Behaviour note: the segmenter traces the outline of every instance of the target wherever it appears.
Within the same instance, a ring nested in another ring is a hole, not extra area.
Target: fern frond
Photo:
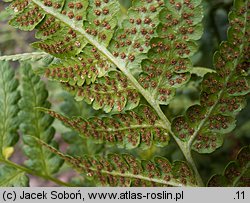
[[[136,186],[134,187],[143,186],[195,186],[195,179],[192,172],[187,163],[180,161],[175,161],[172,165],[166,158],[160,157],[155,157],[153,161],[140,160],[133,156],[128,154],[118,155],[120,154],[110,154],[105,157],[95,156],[85,156],[81,158],[68,156],[63,154],[56,149],[52,147],[40,140],[36,140],[42,144],[54,153],[58,155],[62,158],[76,170],[87,178],[94,182],[96,185],[105,186]]]
[[[86,22],[84,22],[84,28],[88,34],[92,35],[93,38],[101,44],[106,47],[110,44],[109,43],[113,36],[114,30],[116,28],[117,22],[117,18],[116,20],[117,15],[120,10],[120,5],[118,0],[99,1],[93,0],[89,0],[89,6],[87,10],[88,13]]]
[[[250,187],[250,181],[249,177],[250,171],[250,146],[245,146],[247,147],[242,148],[238,154],[236,160],[229,163],[226,167],[224,171],[223,175],[215,175],[209,180],[208,185],[208,186],[215,187]]]
[[[70,85],[70,82],[66,83],[62,82],[62,86],[66,88],[69,92],[73,92],[77,101],[83,100],[89,104],[91,104],[95,110],[103,109],[106,113],[113,112],[119,112],[133,109],[138,106],[140,100],[140,96],[136,90],[127,79],[124,75],[116,71],[114,71],[105,76],[97,79],[94,84],[86,85],[81,87]]]
[[[28,159],[26,162],[27,167],[37,172],[41,172],[45,175],[51,175],[59,170],[63,162],[59,157],[52,153],[42,146],[35,141],[33,137],[36,137],[54,146],[55,148],[59,146],[53,138],[55,133],[55,129],[51,126],[54,119],[48,115],[41,112],[37,112],[34,108],[38,106],[48,108],[52,105],[47,101],[48,94],[43,81],[41,81],[39,77],[34,74],[31,68],[30,64],[23,64],[21,68],[22,70],[22,98],[19,103],[20,109],[21,109],[20,116],[22,120],[20,127],[22,133],[22,137],[24,144],[23,150]]]
[[[42,109],[40,110],[45,111],[52,116],[60,120],[65,124],[78,132],[82,136],[92,140],[96,143],[104,143],[112,145],[116,145],[119,147],[125,147],[128,149],[139,147],[142,149],[147,149],[154,145],[162,147],[167,145],[169,141],[169,137],[167,129],[164,128],[164,126],[157,115],[151,108],[147,106],[142,105],[132,111],[129,111],[124,114],[117,114],[110,117],[106,117],[98,118],[96,117],[85,120],[79,117],[75,118],[68,118],[48,109]]]
[[[151,41],[151,49],[148,54],[149,58],[142,62],[143,73],[140,75],[139,80],[141,84],[153,97],[159,104],[167,105],[174,97],[176,89],[184,85],[190,78],[190,70],[192,65],[190,57],[193,56],[197,49],[196,41],[202,36],[203,30],[201,23],[203,16],[201,1],[185,1],[180,0],[176,1],[166,1],[166,7],[160,12],[160,19],[161,23],[157,31],[158,37]]]
[[[7,62],[1,62],[0,60],[0,158],[4,159],[5,158],[6,158],[4,154],[5,149],[9,147],[14,146],[15,144],[18,140],[18,135],[17,131],[19,126],[19,122],[20,120],[17,115],[18,115],[19,109],[17,105],[18,102],[20,98],[20,94],[18,90],[17,91],[19,83],[18,82],[15,78],[15,73],[13,69],[11,68]]]
[[[113,55],[119,59],[121,59],[121,63],[125,63],[127,68],[135,74],[135,72],[140,72],[140,64],[143,59],[146,58],[146,53],[151,49],[150,42],[151,39],[157,36],[156,28],[160,22],[159,19],[159,13],[163,7],[164,3],[163,1],[154,0],[150,1],[146,0],[132,0],[132,5],[128,11],[126,16],[121,25],[117,30],[109,47],[109,49]]]
[[[38,27],[38,31],[36,36],[44,40],[34,44],[35,47],[42,49],[48,52],[50,52],[58,57],[65,58],[66,54],[69,56],[74,56],[79,53],[80,53],[87,43],[83,37],[79,36],[79,33],[72,29],[70,25],[69,26],[59,20],[55,17],[53,13],[49,14],[44,10],[46,16],[42,23]],[[66,0],[68,1],[53,2],[54,11],[60,12],[64,15],[66,15],[72,20],[72,24],[75,26],[81,27],[84,20],[86,16],[86,9],[88,6],[88,1],[84,0],[76,2]],[[51,7],[45,3],[44,6]]]
[[[105,75],[108,71],[115,70],[115,67],[111,63],[106,60],[105,56],[99,52],[92,46],[87,45],[77,57],[73,57],[66,60],[61,63],[52,65],[45,69],[45,75],[50,78],[61,82],[65,82],[70,84],[71,86],[82,87],[85,83],[88,84],[94,83],[96,79]]]
[[[193,176],[191,171],[188,166],[185,162],[180,162],[176,161],[171,165],[167,159],[161,157],[157,157],[152,161],[139,160],[134,157],[130,155],[109,154],[107,158],[99,157],[94,157],[87,156],[84,158],[79,160],[79,169],[84,173],[86,177],[91,179],[99,185],[104,186],[132,186],[136,187],[141,186],[147,187],[158,186],[192,186],[195,184],[195,180]]]
[[[92,45],[99,55],[105,56],[106,63],[111,63],[107,66],[114,68],[119,68],[131,82],[135,88],[139,90],[149,102],[153,103],[149,94],[145,92],[133,75],[136,69],[140,64],[141,60],[146,57],[146,54],[150,48],[149,42],[152,38],[157,36],[155,30],[159,22],[158,16],[160,11],[164,5],[164,1],[152,0],[154,1],[138,0],[134,1],[133,6],[129,9],[128,14],[123,21],[121,27],[115,30],[117,22],[115,18],[118,16],[119,6],[118,0],[110,1],[89,1],[84,0],[78,1],[59,1],[54,2],[37,0],[20,0],[12,3],[9,8],[14,10],[12,19],[9,24],[24,30],[38,29],[37,37],[43,39],[35,43],[34,46],[50,54],[63,59],[62,63],[64,67],[69,60],[73,58],[78,58],[84,47],[88,44]],[[85,72],[91,73],[89,81],[93,81],[98,77],[98,73],[92,74],[88,69],[83,69],[79,76],[74,75],[75,82],[79,84],[86,80]],[[112,45],[121,41],[119,50]],[[121,51],[121,55],[117,59],[115,51]],[[77,16],[78,9],[83,9],[80,13],[84,16]],[[62,81],[70,80],[70,74],[66,79],[59,77]],[[112,37],[112,44],[108,44]],[[125,50],[128,55],[124,56]],[[129,26],[132,28],[124,28]],[[82,77],[84,79],[76,79]],[[74,64],[68,64],[73,66]]]
[[[173,129],[178,138],[187,143],[188,147],[201,153],[208,153],[212,152],[217,148],[221,146],[223,142],[223,135],[232,131],[235,126],[235,117],[239,111],[243,109],[245,105],[245,96],[250,92],[249,83],[249,79],[246,73],[249,68],[249,52],[250,54],[249,43],[250,23],[249,19],[250,13],[249,8],[250,4],[249,0],[236,0],[234,3],[234,7],[229,16],[230,24],[231,26],[228,31],[228,41],[221,44],[219,50],[214,57],[214,64],[217,73],[206,74],[202,84],[203,91],[201,95],[201,104],[190,107],[187,111],[185,116],[176,118],[173,123]]]
[[[0,57],[0,61],[36,61],[44,58],[50,55],[44,52],[33,52],[31,53],[26,53],[13,55],[1,56]]]
[[[109,71],[116,69],[116,66],[109,61],[106,56],[100,48],[100,46],[107,46],[113,35],[114,29],[117,23],[116,15],[120,8],[119,2],[117,0],[113,1],[90,1],[90,5],[87,0],[77,1],[62,1],[50,2],[54,5],[49,5],[49,2],[41,2],[38,0],[32,1],[15,1],[9,6],[15,11],[13,14],[13,18],[10,22],[10,24],[21,29],[28,30],[36,28],[37,30],[36,37],[40,38],[43,40],[35,43],[34,46],[43,50],[46,52],[63,59],[61,64],[54,65],[46,69],[46,76],[50,77],[59,81],[68,83],[76,89],[81,89],[84,84],[94,83],[96,79],[105,75]],[[30,23],[29,18],[33,18],[34,14],[43,20],[38,19],[34,22]],[[95,43],[86,47],[85,47],[90,38],[95,41]],[[27,16],[27,12],[32,15],[29,17]],[[115,98],[111,98],[111,100],[118,100]],[[81,31],[77,31],[78,26]],[[23,10],[23,7],[27,7],[28,8]]]
[[[27,175],[22,171],[18,169],[14,168],[10,166],[4,165],[0,165],[0,187],[25,187],[29,186],[29,179]]]

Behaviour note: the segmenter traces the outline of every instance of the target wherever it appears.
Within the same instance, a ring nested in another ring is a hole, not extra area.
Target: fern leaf
[[[112,145],[116,144],[119,147],[125,147],[128,149],[132,149],[138,147],[142,149],[147,149],[154,145],[162,147],[167,145],[169,141],[168,131],[164,128],[162,123],[156,114],[152,109],[147,106],[142,105],[132,111],[128,111],[126,114],[117,114],[110,117],[106,117],[100,118],[94,117],[87,120],[78,117],[76,118],[68,118],[56,113],[56,112],[47,109],[40,109],[45,111],[54,117],[62,121],[62,122],[76,131],[82,136],[92,140],[96,143],[104,143]]]
[[[1,165],[0,168],[0,187],[25,187],[29,186],[29,179],[27,175],[24,172],[10,166],[5,165]]]
[[[76,55],[80,53],[82,49],[86,46],[87,42],[82,38],[78,36],[79,37],[74,37],[75,35],[74,31],[69,38],[69,34],[65,35],[65,31],[66,28],[58,33],[59,37],[58,36],[54,36],[48,39],[42,41],[36,42],[31,45],[35,48],[36,48],[40,49],[58,58],[65,58],[65,56],[71,57]],[[71,29],[68,29],[68,32],[71,33]]]
[[[59,64],[55,64],[45,69],[45,73],[46,77],[62,82],[68,83],[72,86],[77,86],[82,87],[85,83],[87,84],[94,83],[97,77],[101,77],[105,75],[109,71],[115,68],[107,61],[105,57],[101,54],[92,46],[86,46],[83,50],[77,57],[73,57],[66,60]]]
[[[142,65],[143,73],[140,75],[139,80],[142,86],[150,92],[155,100],[160,104],[168,105],[171,100],[174,97],[176,89],[184,85],[190,78],[190,70],[192,66],[190,59],[197,49],[196,40],[200,39],[203,30],[201,23],[203,16],[203,14],[200,0],[196,1],[185,1],[179,0],[177,1],[166,1],[166,7],[161,11],[160,16],[161,23],[158,29],[158,35],[159,37],[151,41],[151,49],[148,54],[149,58],[143,61]]]
[[[33,46],[39,48],[48,52],[57,57],[61,58],[65,58],[65,55],[70,56],[74,56],[79,53],[80,53],[87,43],[83,37],[79,36],[79,33],[75,31],[68,25],[62,22],[53,15],[53,12],[50,14],[43,10],[46,14],[45,18],[42,23],[38,27],[38,31],[36,37],[44,39],[41,41],[33,44]],[[88,6],[88,0],[82,0],[77,2],[73,1],[66,0],[66,1],[59,0],[59,2],[50,2],[53,4],[52,11],[56,12],[60,12],[64,15],[73,20],[71,22],[72,25],[81,27],[83,21],[86,17],[86,9]],[[44,6],[51,7],[45,3]]]
[[[77,101],[85,100],[88,104],[92,104],[93,108],[96,110],[103,109],[106,113],[113,112],[119,112],[123,111],[130,110],[138,106],[140,99],[139,95],[135,89],[127,79],[119,72],[113,71],[115,72],[110,72],[108,76],[102,77],[96,80],[96,83],[91,84],[80,87],[70,85],[70,83],[61,83],[69,92],[73,92],[76,96],[75,97]]]
[[[87,9],[89,5],[89,1],[87,0],[80,0],[82,1],[76,0],[66,0],[64,1],[64,5],[62,11],[62,12],[64,15],[68,15],[69,18],[73,19],[73,20],[77,27],[78,26],[82,26],[84,21],[86,20],[87,16]],[[74,15],[71,15],[72,14]]]
[[[19,84],[17,80],[15,79],[15,75],[14,71],[9,65],[7,62],[0,62],[0,158],[5,158],[4,153],[5,149],[9,147],[14,146],[15,144],[18,140],[18,135],[17,131],[19,126],[19,119],[17,115],[18,115],[19,109],[17,105],[18,102],[20,98],[20,94],[18,90],[17,89]]]
[[[110,44],[109,43],[113,36],[114,30],[117,24],[117,20],[116,18],[117,14],[120,10],[120,5],[118,0],[108,0],[102,1],[90,0],[89,3],[90,7],[89,5],[88,11],[87,20],[84,24],[84,28],[88,34],[92,35],[93,39],[94,38],[100,43],[106,47]]]
[[[20,127],[22,133],[22,137],[24,144],[23,150],[28,159],[26,162],[26,165],[33,170],[40,172],[46,175],[50,175],[58,171],[63,162],[59,157],[52,153],[42,146],[35,141],[33,137],[36,137],[54,146],[55,148],[59,146],[53,138],[55,131],[51,125],[53,122],[53,118],[41,112],[37,112],[34,108],[39,106],[42,107],[49,108],[51,104],[47,101],[48,93],[46,89],[43,81],[41,81],[39,77],[34,74],[29,64],[23,64],[22,68],[22,87],[23,89],[22,94],[22,98],[19,103],[20,109],[21,109],[20,116],[23,120]]]
[[[245,105],[245,97],[250,91],[248,79],[246,72],[249,68],[249,35],[250,31],[249,20],[249,0],[236,0],[234,3],[234,8],[229,17],[231,26],[228,32],[228,41],[221,44],[219,50],[214,57],[214,64],[217,73],[206,74],[202,84],[203,90],[201,97],[201,104],[190,107],[187,111],[185,116],[176,118],[173,123],[173,129],[178,138],[187,143],[190,148],[201,153],[210,153],[223,144],[223,135],[232,131],[235,126],[235,116]]]
[[[245,146],[247,147],[242,148],[238,154],[236,160],[229,163],[225,169],[223,175],[215,175],[209,180],[208,185],[208,186],[215,187],[250,187],[250,180],[249,176],[250,172],[250,146]]]
[[[31,4],[30,1],[26,0],[18,0],[20,1],[15,1],[11,3],[10,8],[10,12],[11,10],[14,17],[9,22],[13,27],[18,28],[22,30],[29,31],[33,30],[43,19],[45,17],[45,13],[37,6],[35,4]],[[12,11],[11,9],[13,9],[13,11]]]
[[[33,44],[36,47],[54,56],[62,59],[63,67],[71,60],[72,66],[76,64],[71,59],[79,58],[79,56],[87,44],[92,45],[97,54],[105,56],[105,60],[109,67],[118,68],[127,76],[129,75],[130,80],[133,85],[138,87],[142,91],[144,91],[133,75],[135,72],[129,69],[136,69],[143,58],[150,48],[150,40],[157,35],[155,30],[159,22],[159,13],[164,5],[164,1],[152,0],[154,1],[138,0],[134,1],[132,6],[124,20],[121,27],[115,30],[117,23],[118,12],[120,8],[118,0],[110,1],[88,1],[84,0],[78,1],[66,1],[58,0],[54,2],[49,1],[31,0],[17,0],[12,3],[9,8],[13,10],[13,17],[9,24],[24,30],[31,30],[36,28],[38,31],[36,36],[42,40]],[[87,80],[92,81],[99,77],[98,73],[92,74],[87,67],[78,75],[74,75],[75,83],[80,84]],[[72,74],[62,74],[68,77],[64,78],[61,74],[52,73],[52,75],[61,76],[55,79],[66,81],[72,81],[72,77],[70,78]],[[122,40],[119,51],[121,51],[121,57],[117,58],[115,53],[116,49],[113,45],[117,43]],[[84,75],[85,71],[91,74],[89,79]],[[84,16],[79,16],[78,9],[82,9],[80,13]],[[125,50],[128,57],[123,57]],[[130,25],[132,29],[124,28]],[[128,42],[123,48],[124,41]],[[143,95],[148,93],[142,92]],[[112,38],[112,43],[109,43]],[[48,75],[51,75],[49,71]]]
[[[152,38],[157,36],[156,29],[159,22],[159,13],[161,10],[164,3],[163,1],[153,0],[133,0],[132,5],[128,11],[126,16],[122,23],[120,28],[115,32],[115,35],[109,48],[112,54],[116,57],[122,60],[126,65],[127,69],[138,72],[142,59],[146,58],[145,54],[149,51],[150,47],[150,41]]]
[[[73,157],[63,154],[56,149],[52,147],[40,140],[36,140],[42,144],[54,153],[58,155],[62,158],[75,169],[97,185],[106,186],[136,186],[134,187],[143,186],[195,186],[195,179],[192,170],[188,167],[187,163],[181,161],[177,161],[172,164],[165,158],[161,157],[155,157],[153,161],[140,160],[133,156],[128,154],[118,155],[120,154],[109,154],[105,157],[95,156],[91,156],[87,155],[81,158],[77,157]]]
[[[64,2],[59,0],[55,2],[42,2],[38,0],[26,1],[14,1],[10,6],[14,11],[13,18],[10,22],[10,24],[21,29],[27,30],[36,28],[38,30],[35,37],[43,39],[33,44],[36,47],[43,50],[48,53],[62,59],[60,64],[53,65],[47,68],[45,72],[46,76],[68,84],[74,89],[88,89],[84,85],[94,83],[96,79],[102,77],[108,72],[116,69],[116,65],[107,60],[107,54],[103,52],[102,48],[107,47],[113,35],[117,22],[116,18],[117,14],[120,9],[120,5],[118,0],[112,1],[92,1],[88,2],[87,0],[75,1],[68,0]],[[126,103],[129,108],[118,107],[119,111],[130,109],[138,105],[138,97],[134,103],[129,104],[130,96],[125,98],[126,101],[118,101],[117,95],[113,98],[111,97],[111,103],[113,100],[121,106]],[[25,17],[27,12],[33,15],[41,16],[42,20],[30,26],[27,18]],[[110,110],[105,109],[108,113],[116,105],[111,105]],[[95,110],[102,107],[94,106]],[[78,97],[78,99],[83,99],[83,97]],[[109,97],[114,95],[110,93]],[[26,6],[26,9],[21,9]],[[88,40],[89,45],[86,44]],[[126,89],[122,91],[127,92]],[[28,28],[22,28],[26,26]],[[108,103],[106,106],[110,106]]]
[[[1,56],[0,57],[0,61],[36,61],[44,58],[49,56],[50,55],[44,52],[33,52],[31,53],[26,53],[13,55]]]
[[[195,180],[191,171],[188,166],[185,162],[181,162],[175,161],[172,166],[167,159],[160,157],[156,157],[154,161],[147,161],[143,160],[141,161],[130,155],[109,154],[108,158],[98,157],[93,158],[89,156],[87,156],[81,160],[79,164],[81,169],[83,169],[87,177],[96,181],[97,179],[97,184],[103,186],[132,186],[136,187],[141,186],[147,187],[158,186],[183,186],[187,185],[191,186],[195,184]]]
[[[36,27],[38,30],[35,37],[42,39],[42,41],[33,44],[34,47],[39,48],[56,56],[60,58],[60,57],[64,58],[66,53],[70,56],[74,56],[74,55],[79,53],[86,44],[85,40],[81,37],[79,37],[78,33],[73,31],[69,26],[64,23],[62,23],[59,19],[55,18],[53,14],[46,13],[44,20]],[[70,16],[70,14],[73,14],[72,24],[76,26],[80,26],[83,22],[83,20],[86,16],[86,9],[88,5],[88,1],[84,0],[82,1],[78,1],[76,7],[76,2],[67,0],[65,1],[59,0],[55,2],[48,2],[43,5],[48,6],[49,3],[53,4],[54,11],[61,12],[62,14]],[[79,16],[82,19],[78,19]],[[77,18],[78,20],[74,19]]]
[[[88,35],[105,46],[107,46],[113,35],[113,30],[116,26],[117,23],[115,17],[120,7],[118,1],[106,1],[99,3],[94,1],[90,1],[90,6],[88,0],[65,0],[47,1],[43,2],[39,0],[34,0],[30,1],[26,0],[20,0],[12,3],[10,6],[14,11],[14,16],[10,22],[11,25],[23,30],[32,30],[36,28],[38,29],[36,36],[43,39],[42,41],[34,43],[33,46],[41,49],[57,57],[64,58],[66,54],[69,56],[74,56],[81,52],[87,43],[84,36],[75,29],[78,27],[85,30]],[[57,18],[56,12],[63,20]]]

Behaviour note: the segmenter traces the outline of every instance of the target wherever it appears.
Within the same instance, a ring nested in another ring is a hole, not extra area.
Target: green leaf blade
[[[110,62],[107,61],[105,57],[101,54],[92,46],[87,45],[82,51],[82,52],[75,57],[68,58],[67,60],[62,62],[58,64],[53,64],[45,69],[45,76],[51,79],[59,81],[64,83],[68,83],[72,86],[81,87],[86,83],[88,85],[95,82],[97,78],[103,77],[107,72],[115,68],[113,68]]]
[[[250,147],[248,146],[242,148],[239,152],[235,161],[231,161],[226,167],[222,175],[215,175],[209,180],[208,185],[210,187],[249,187],[250,185],[250,180],[249,182],[250,174]]]
[[[234,4],[234,9],[229,15],[231,27],[229,28],[228,35],[228,41],[221,43],[219,50],[214,56],[214,65],[216,69],[216,73],[210,73],[205,75],[202,84],[202,92],[200,98],[200,105],[190,107],[185,116],[177,118],[172,122],[173,129],[178,138],[185,142],[194,150],[200,153],[210,153],[222,145],[223,141],[223,135],[232,131],[235,127],[235,118],[238,112],[244,108],[246,102],[245,97],[250,91],[249,79],[245,73],[249,66],[248,60],[249,56],[249,41],[247,40],[249,37],[249,21],[248,19],[250,14],[247,8],[249,4],[249,0],[236,0]],[[232,30],[238,31],[232,34]]]
[[[138,0],[134,0],[132,5],[122,23],[122,26],[117,30],[113,39],[110,45],[109,49],[114,56],[118,58],[125,63],[128,69],[135,73],[141,72],[135,68],[140,69],[140,64],[143,59],[146,58],[146,54],[150,49],[150,41],[152,38],[157,36],[157,33],[154,31],[159,23],[158,15],[161,10],[164,3],[162,1],[152,0],[154,1]]]
[[[25,187],[29,186],[29,179],[27,175],[24,172],[10,166],[5,165],[1,165],[0,168],[0,186],[3,187]]]
[[[11,4],[10,7],[14,11],[11,13],[15,16],[9,22],[13,27],[18,28],[25,31],[31,31],[42,21],[45,16],[45,14],[38,6],[34,4],[30,1],[22,0],[18,1],[16,1]]]
[[[148,91],[159,104],[164,105],[168,105],[175,95],[176,89],[186,84],[190,78],[190,71],[192,67],[190,57],[193,56],[197,49],[196,41],[201,38],[203,31],[201,23],[203,16],[202,8],[199,2],[195,1],[183,2],[185,1],[174,1],[172,2],[166,1],[165,8],[161,11],[159,16],[161,23],[157,28],[158,37],[151,41],[151,46],[152,48],[148,54],[149,57],[142,64],[143,73],[139,77],[139,81],[144,88]]]
[[[76,101],[81,101],[83,100],[89,104],[93,104],[92,105],[95,110],[103,109],[106,112],[118,113],[124,111],[133,109],[139,105],[140,97],[138,93],[124,75],[120,72],[115,71],[111,71],[105,76],[96,79],[95,83],[89,84],[90,85],[77,86],[71,85],[70,82],[62,83],[62,86],[66,88],[70,92],[74,93]]]
[[[44,52],[33,52],[31,53],[27,53],[5,56],[0,56],[0,61],[35,61],[45,58],[45,57],[49,57],[50,55]]]
[[[195,186],[195,179],[192,171],[189,167],[187,163],[183,162],[174,162],[172,165],[166,158],[160,157],[156,157],[153,161],[145,160],[141,160],[132,155],[126,154],[108,154],[107,156],[91,155],[86,155],[82,157],[74,157],[63,154],[56,149],[41,141],[42,140],[36,140],[39,142],[51,151],[55,153],[61,157],[77,171],[85,176],[84,177],[94,183],[98,186],[110,186],[114,187],[129,186],[143,187],[150,186]]]
[[[5,158],[4,151],[6,148],[14,146],[15,144],[18,140],[18,135],[17,131],[19,126],[20,121],[18,116],[19,109],[17,105],[18,102],[20,98],[20,94],[18,90],[17,90],[19,82],[15,78],[15,73],[13,69],[11,68],[7,62],[0,62],[0,118],[0,156],[1,158]]]
[[[137,108],[131,111],[129,111],[123,114],[117,114],[110,117],[104,117],[102,118],[94,117],[86,120],[78,117],[74,118],[68,118],[48,109],[40,109],[46,112],[52,116],[60,120],[65,124],[76,131],[85,138],[91,139],[95,143],[105,143],[112,146],[116,145],[121,148],[133,149],[138,147],[145,150],[150,148],[154,145],[161,146],[166,146],[168,143],[170,138],[167,130],[163,126],[161,122],[158,117],[152,109],[147,106],[142,105]]]
[[[192,186],[195,182],[191,171],[185,162],[177,166],[176,163],[170,164],[168,160],[164,158],[159,157],[153,161],[140,160],[131,155],[123,154],[125,155],[113,154],[106,157],[97,157],[93,158],[89,156],[85,156],[81,161],[79,170],[86,170],[90,173],[86,174],[93,177],[96,183],[102,186],[111,186],[115,187],[120,186],[146,187],[165,186]],[[186,173],[190,176],[187,178]],[[166,168],[167,165],[170,168]],[[177,173],[174,171],[178,171]]]
[[[41,146],[36,142],[35,137],[40,139],[47,143],[49,143],[57,149],[58,145],[53,139],[55,132],[54,128],[50,125],[53,123],[53,119],[48,115],[41,112],[37,112],[35,108],[39,106],[42,107],[49,108],[51,104],[47,101],[48,93],[43,82],[39,77],[34,74],[29,64],[23,64],[22,69],[23,81],[22,88],[23,86],[22,99],[19,104],[21,109],[20,116],[23,120],[20,127],[24,144],[24,148],[23,149],[25,154],[28,158],[26,165],[33,170],[41,172],[46,175],[50,175],[57,172],[60,168],[63,162],[60,158],[56,156]]]
[[[120,5],[118,0],[106,1],[100,1],[90,0],[89,5],[88,11],[87,20],[84,24],[84,28],[88,34],[89,34],[105,47],[109,46],[110,40],[112,39],[114,32],[115,27],[116,29],[117,21],[116,17],[120,9]]]

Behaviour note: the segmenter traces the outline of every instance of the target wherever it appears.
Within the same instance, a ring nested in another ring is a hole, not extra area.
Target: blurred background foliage
[[[228,24],[227,16],[234,0],[207,0],[203,1],[205,14],[203,22],[204,24],[204,33],[202,38],[199,42],[199,50],[193,58],[194,66],[201,67],[207,67],[213,69],[213,55],[221,41],[226,40]],[[206,155],[194,154],[197,163],[202,176],[205,182],[213,173],[221,173],[226,165],[230,160],[234,159],[237,152],[241,147],[250,143],[250,98],[248,95],[248,104],[244,110],[238,115],[237,123],[237,127],[231,134],[227,135],[223,146],[214,153]],[[4,55],[22,53],[34,51],[29,45],[34,39],[34,33],[30,32],[23,32],[13,28],[8,25],[9,14],[3,9],[8,5],[0,0],[0,53]],[[84,154],[105,154],[109,152],[122,151],[117,148],[111,148],[102,144],[100,145],[94,144],[87,140],[81,138],[74,132],[70,130],[57,121],[55,121],[54,126],[57,130],[57,140],[60,142],[62,151],[66,151],[70,154],[82,156]],[[76,102],[70,94],[61,89],[60,85],[50,81],[46,81],[50,96],[50,100],[53,105],[53,109],[62,113],[68,116],[80,116],[87,118],[96,115],[102,116],[103,112],[93,110],[90,105],[83,102]],[[169,106],[163,108],[166,114],[171,118],[184,113],[189,106],[199,102],[200,83],[202,78],[194,74],[189,83],[184,87],[178,90],[176,97]],[[172,160],[180,160],[184,158],[172,139],[168,146],[160,149],[156,148],[146,151],[133,150],[128,152],[145,159],[150,159],[155,155],[160,154]],[[69,169],[65,165],[60,173],[66,181],[71,181],[79,185],[89,186],[89,183],[84,181],[76,175],[71,173],[64,173]],[[127,10],[131,4],[131,0],[119,0],[122,6],[123,15],[125,15]],[[34,68],[46,64],[46,60],[45,62],[32,63]],[[12,157],[19,160],[22,152],[17,150],[16,155],[19,158]],[[40,186],[34,180],[33,184]],[[122,150],[124,153],[127,150]]]

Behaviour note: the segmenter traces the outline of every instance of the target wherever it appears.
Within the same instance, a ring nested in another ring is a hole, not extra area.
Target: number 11
[[[238,199],[243,199],[244,201],[245,195],[244,191],[241,192],[239,191],[236,192],[237,198]]]

